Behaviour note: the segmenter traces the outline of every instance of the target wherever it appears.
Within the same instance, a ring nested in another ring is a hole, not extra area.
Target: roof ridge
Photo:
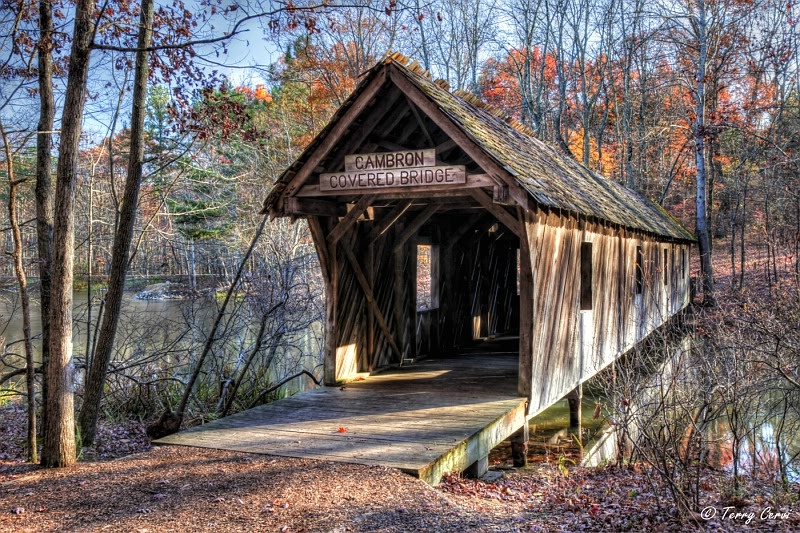
[[[384,63],[388,63],[393,62],[397,63],[402,67],[416,74],[435,82],[432,75],[428,70],[424,69],[419,62],[410,58],[399,52],[387,53]]]

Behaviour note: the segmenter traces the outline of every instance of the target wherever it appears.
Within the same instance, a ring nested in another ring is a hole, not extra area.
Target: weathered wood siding
[[[309,216],[310,225],[326,282],[326,327],[325,380],[328,385],[354,378],[360,372],[368,372],[399,360],[380,324],[381,318],[393,337],[392,341],[403,340],[399,347],[408,346],[408,331],[403,320],[395,320],[395,299],[407,300],[408,292],[404,283],[397,289],[393,275],[397,258],[403,261],[398,270],[403,280],[407,277],[405,270],[408,261],[403,246],[396,254],[391,245],[391,239],[383,236],[373,240],[368,233],[371,228],[370,224],[354,224],[337,243],[331,244],[328,239],[336,222]],[[373,300],[369,302],[346,250],[350,250],[355,258],[357,267],[369,287]],[[404,335],[396,335],[400,329]],[[401,230],[395,227],[394,233]]]
[[[644,235],[581,220],[553,212],[540,211],[525,213],[526,232],[530,249],[533,276],[531,382],[529,415],[540,412],[619,357],[689,303],[688,267],[680,265],[681,257],[688,263],[688,245],[656,241]],[[592,243],[592,304],[590,310],[581,310],[581,245],[584,241]],[[641,290],[637,291],[637,268],[641,269]],[[669,264],[664,264],[664,250]]]

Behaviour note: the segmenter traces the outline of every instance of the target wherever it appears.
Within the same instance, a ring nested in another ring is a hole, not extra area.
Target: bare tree
[[[95,0],[79,0],[77,4],[64,105],[56,178],[53,240],[51,306],[49,315],[50,353],[44,373],[48,384],[45,399],[45,408],[48,412],[43,438],[42,465],[49,467],[69,466],[76,461],[76,446],[74,430],[74,407],[73,374],[71,368],[74,241],[74,203],[77,180],[79,146],[92,41],[95,33]]]
[[[17,198],[19,186],[27,180],[23,179],[17,179],[15,175],[14,156],[10,141],[2,120],[0,120],[0,137],[3,141],[8,182],[8,213],[13,242],[13,249],[11,253],[20,296],[23,325],[23,338],[26,362],[26,372],[28,423],[28,460],[36,463],[38,450],[37,441],[35,375],[35,363],[32,342],[30,304],[27,282],[23,261],[23,245],[18,212]]]
[[[695,77],[696,81],[695,103],[696,115],[693,130],[693,135],[695,148],[696,180],[696,228],[703,280],[703,296],[705,305],[715,306],[713,270],[711,260],[711,239],[708,223],[708,217],[706,203],[707,197],[706,144],[706,87],[707,81],[706,74],[708,55],[708,25],[706,0],[694,0],[696,10],[691,16],[691,24],[694,30],[698,48],[697,52]]]
[[[40,312],[42,328],[41,352],[42,366],[46,367],[49,355],[50,330],[49,326],[53,221],[53,211],[52,158],[51,147],[55,113],[53,82],[53,60],[52,49],[54,45],[52,4],[50,0],[39,0],[39,27],[40,35],[37,50],[38,63],[37,67],[39,95],[39,120],[37,130],[36,175],[35,197],[36,205],[38,265],[40,300]],[[42,397],[46,396],[47,386],[47,379],[42,380]],[[42,427],[46,426],[47,410],[42,411]]]
[[[146,87],[149,75],[149,49],[152,39],[154,5],[152,0],[142,0],[134,79],[133,104],[131,123],[129,161],[124,193],[113,245],[111,271],[105,301],[105,309],[91,368],[88,374],[84,391],[84,400],[79,418],[79,425],[83,441],[88,444],[94,442],[102,392],[113,347],[128,266],[130,248],[138,204],[138,198],[142,180],[144,153],[144,125],[146,109]]]

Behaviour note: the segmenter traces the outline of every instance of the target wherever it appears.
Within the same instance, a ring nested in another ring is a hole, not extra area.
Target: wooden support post
[[[477,479],[482,478],[488,471],[488,455],[479,459],[473,463],[464,470],[463,475],[468,478]]]
[[[510,437],[513,463],[514,467],[520,468],[527,466],[528,443],[529,439],[529,428],[527,420],[526,420],[523,426]]]
[[[367,363],[366,371],[374,372],[375,352],[376,347],[375,338],[375,317],[374,306],[369,305],[367,309],[367,355],[366,359]],[[374,246],[371,242],[367,248],[367,258],[366,262],[367,266],[367,279],[370,290],[374,296],[375,290],[375,253]]]
[[[581,426],[582,404],[582,384],[579,384],[577,387],[567,394],[567,399],[569,404],[570,418],[570,431],[580,433]]]
[[[338,337],[338,316],[339,267],[336,247],[336,243],[328,247],[328,255],[330,259],[330,282],[325,284],[325,306],[326,310],[325,321],[325,342],[324,365],[324,379],[326,385],[335,385],[337,381],[336,373],[337,365]]]
[[[406,293],[411,302],[406,308],[407,315],[406,322],[409,326],[407,344],[404,348],[405,354],[405,358],[414,361],[417,357],[417,329],[418,323],[417,304],[417,264],[418,260],[417,253],[417,239],[414,237],[409,240],[409,247],[407,248],[408,260],[406,271],[404,273],[404,282],[406,286]]]
[[[428,142],[430,147],[435,147],[436,145],[433,140],[417,109],[416,105],[412,101],[406,97],[407,104],[411,110],[417,121]]]
[[[394,277],[393,286],[394,290],[393,301],[395,324],[398,343],[403,347],[405,343],[405,287],[403,282],[404,278],[404,266],[405,256],[403,252],[403,246],[393,248]],[[404,354],[401,353],[398,363],[402,364]]]
[[[520,281],[519,307],[520,311],[519,338],[518,389],[519,394],[529,399],[528,408],[532,408],[530,404],[532,389],[532,375],[533,345],[532,340],[534,297],[531,250],[527,235],[528,228],[523,210],[518,207],[518,217],[522,231],[520,239],[520,251],[519,255]]]

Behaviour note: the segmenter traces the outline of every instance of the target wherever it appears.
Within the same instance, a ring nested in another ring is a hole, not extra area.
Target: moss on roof
[[[416,63],[399,54],[393,54],[369,70],[362,81],[348,100],[336,113],[329,124],[284,174],[265,202],[265,209],[274,208],[289,179],[376,74],[383,68],[395,67],[439,107],[442,112],[503,168],[520,183],[537,204],[607,221],[625,227],[680,240],[694,240],[694,236],[661,207],[635,191],[591,171],[578,162],[539,140],[526,128],[497,109],[487,105],[471,94],[462,92],[450,93],[446,82],[436,81]]]

